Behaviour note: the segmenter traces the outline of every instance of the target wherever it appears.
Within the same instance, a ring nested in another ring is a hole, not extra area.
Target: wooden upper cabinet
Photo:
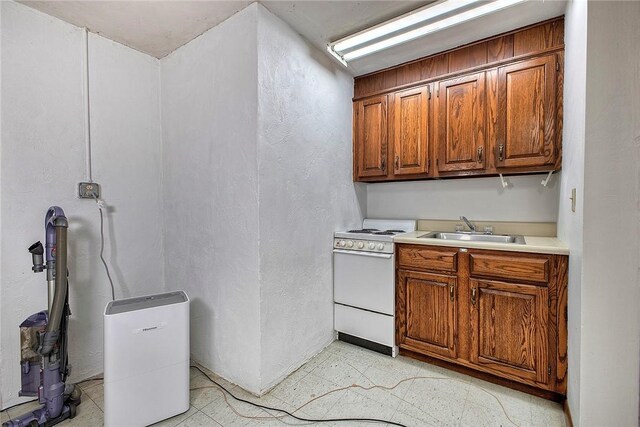
[[[550,378],[549,363],[549,342],[547,336],[549,291],[547,287],[502,282],[490,280],[469,280],[471,308],[471,362],[497,373],[529,380],[541,384],[547,384]]]
[[[437,144],[438,171],[443,172],[476,170],[485,168],[485,112],[485,73],[481,72],[439,82],[438,87],[437,107],[435,114],[437,122]]]
[[[413,89],[394,93],[392,106],[393,110],[391,132],[393,143],[393,175],[416,174],[428,173],[429,133],[429,108],[430,86],[424,86]]]
[[[560,169],[562,156],[564,35],[564,19],[559,17],[380,71],[356,77],[354,83],[354,178],[359,181],[380,181],[506,174],[537,173]]]
[[[495,163],[498,168],[514,168],[553,165],[556,157],[555,133],[556,111],[556,55],[548,55],[497,68],[497,106],[495,120],[489,124],[495,126]]]
[[[357,159],[356,170],[356,178],[379,177],[385,177],[387,173],[388,136],[387,131],[387,96],[383,95],[358,101],[355,106],[355,136],[354,140],[355,148],[355,154]]]
[[[457,278],[452,277],[402,270],[398,270],[397,305],[402,311],[397,313],[397,325],[398,343],[401,347],[427,353],[440,355],[452,358],[456,357],[456,343],[457,331],[456,308]]]

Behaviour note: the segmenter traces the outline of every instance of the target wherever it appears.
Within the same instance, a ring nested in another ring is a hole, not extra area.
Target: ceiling
[[[87,27],[91,31],[158,58],[163,57],[226,19],[253,2],[253,0],[201,1],[178,0],[126,1],[23,1],[22,3],[80,27]],[[421,57],[563,14],[566,4],[565,0],[530,0],[501,11],[350,62],[347,70],[354,75],[360,75]],[[432,0],[374,1],[315,1],[299,0],[295,1],[261,0],[260,2],[313,44],[324,51],[328,43],[432,2]]]

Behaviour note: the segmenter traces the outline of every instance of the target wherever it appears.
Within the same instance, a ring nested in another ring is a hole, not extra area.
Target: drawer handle
[[[454,301],[454,285],[452,284],[451,283],[449,291],[450,293],[450,301]]]
[[[395,169],[398,170],[399,168],[399,156],[396,156],[395,159]]]
[[[383,156],[381,163],[381,170],[384,171],[386,170],[386,160]]]
[[[476,298],[477,290],[474,286],[471,291],[471,301],[472,305],[475,305],[476,301]]]
[[[499,144],[498,150],[499,154],[499,161],[503,161],[504,159],[504,144]]]
[[[477,162],[480,163],[482,162],[483,152],[483,147],[478,147],[477,152]]]

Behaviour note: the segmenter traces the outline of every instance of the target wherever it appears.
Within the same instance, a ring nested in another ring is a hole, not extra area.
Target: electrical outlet
[[[96,183],[80,182],[78,188],[78,193],[79,197],[85,199],[89,199],[100,198],[100,185]]]

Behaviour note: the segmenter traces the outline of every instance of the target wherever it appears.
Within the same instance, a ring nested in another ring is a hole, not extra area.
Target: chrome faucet
[[[476,226],[468,220],[465,216],[461,216],[460,219],[460,220],[464,221],[467,226],[469,227],[472,232],[476,232]]]

